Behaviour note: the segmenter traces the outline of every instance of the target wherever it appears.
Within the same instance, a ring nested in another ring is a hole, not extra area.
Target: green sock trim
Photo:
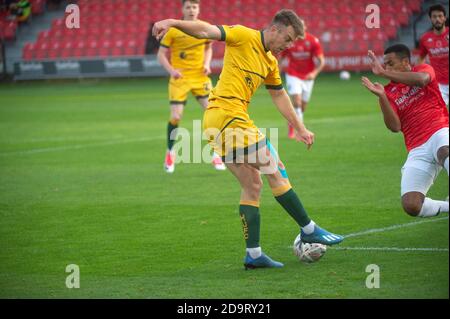
[[[259,208],[254,206],[244,205],[240,205],[239,208],[240,215],[243,228],[244,238],[246,242],[246,248],[253,248],[260,247],[259,241],[260,239],[260,219]]]
[[[178,125],[174,125],[170,122],[168,123],[167,132],[167,145],[169,150],[171,150],[173,147],[175,140],[171,140],[170,138],[172,131],[178,128]]]
[[[299,226],[303,227],[309,224],[311,221],[299,198],[293,189],[290,189],[289,191],[282,195],[275,197],[280,204],[298,224]]]

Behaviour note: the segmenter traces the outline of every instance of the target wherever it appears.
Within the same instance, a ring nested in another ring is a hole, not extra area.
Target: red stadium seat
[[[73,57],[73,50],[74,44],[73,42],[69,40],[70,41],[64,41],[62,44],[62,46],[61,55],[59,55],[63,58]]]
[[[48,56],[49,45],[48,42],[43,42],[37,44],[35,52],[35,58],[38,59],[46,59]]]
[[[87,46],[86,52],[86,56],[91,56],[89,57],[97,56],[98,54],[98,41],[94,39],[95,40],[89,40]]]
[[[76,57],[80,57],[85,56],[85,53],[86,45],[85,41],[77,41],[77,42],[73,51],[73,56]]]
[[[104,56],[102,57],[110,56],[110,52],[112,44],[111,43],[109,40],[104,40],[100,43],[98,52],[99,56]]]
[[[32,60],[34,57],[34,52],[36,48],[35,44],[31,43],[26,43],[23,48],[23,59],[28,60]]]
[[[128,56],[133,56],[137,54],[137,45],[136,41],[132,40],[128,40],[124,49],[124,54]]]
[[[48,58],[54,59],[59,57],[61,53],[61,45],[59,41],[58,41],[51,43],[51,44],[48,51]]]
[[[111,51],[111,55],[114,56],[119,56],[123,55],[123,50],[124,42],[121,40],[116,40],[114,43],[113,47]]]

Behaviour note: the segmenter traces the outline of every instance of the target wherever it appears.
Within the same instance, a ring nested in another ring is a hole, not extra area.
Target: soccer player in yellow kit
[[[300,226],[300,235],[303,242],[313,242],[328,245],[338,244],[343,240],[343,236],[332,234],[316,225],[308,216],[300,200],[291,187],[286,171],[276,151],[265,136],[260,132],[249,116],[247,110],[251,97],[260,85],[265,84],[278,110],[296,130],[296,139],[311,147],[314,142],[314,136],[297,117],[290,99],[283,87],[279,72],[277,60],[274,56],[292,45],[296,39],[304,36],[303,21],[291,10],[281,10],[275,16],[267,29],[260,31],[251,29],[241,25],[231,26],[215,26],[201,21],[185,21],[170,19],[158,22],[154,25],[153,34],[158,38],[164,35],[169,28],[173,27],[200,39],[220,40],[226,42],[226,46],[223,69],[216,87],[211,91],[208,108],[205,112],[203,127],[211,145],[222,157],[227,167],[238,180],[241,186],[241,196],[239,209],[247,247],[244,265],[246,269],[269,267],[283,267],[282,263],[273,260],[262,252],[259,242],[260,236],[260,224],[259,203],[262,185],[261,173],[265,175],[275,198]],[[227,130],[231,130],[231,134],[227,134]]]
[[[208,97],[212,86],[211,79],[207,76],[211,73],[210,64],[212,56],[212,46],[210,40],[206,39],[198,39],[188,35],[175,28],[171,28],[165,35],[160,44],[160,48],[158,52],[158,60],[170,75],[169,88],[169,96],[171,112],[170,119],[167,130],[167,137],[168,145],[164,163],[165,170],[169,173],[173,173],[175,168],[175,155],[172,150],[177,129],[182,116],[187,99],[188,93],[191,92],[197,99],[202,108],[206,109],[208,102]],[[197,21],[200,10],[200,0],[183,0],[182,12],[184,21]],[[226,168],[219,156],[214,152],[212,163],[217,170],[223,170]],[[168,57],[170,52],[170,62]]]

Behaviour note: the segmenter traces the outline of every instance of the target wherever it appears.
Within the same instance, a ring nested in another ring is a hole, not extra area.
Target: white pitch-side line
[[[344,238],[348,238],[366,235],[369,234],[383,232],[391,230],[396,229],[413,226],[420,224],[445,220],[448,220],[448,216],[445,217],[429,219],[426,219],[419,221],[412,222],[403,224],[399,224],[382,228],[378,228],[370,229],[363,231],[346,235],[344,235]],[[346,249],[349,247],[334,246],[333,250],[334,249]],[[289,248],[293,248],[293,246],[289,246]]]
[[[62,151],[69,150],[73,150],[86,148],[106,146],[111,145],[129,143],[149,141],[163,138],[163,136],[159,136],[155,137],[144,137],[132,139],[115,140],[111,141],[106,141],[101,143],[72,145],[57,147],[43,148],[33,149],[20,151],[0,153],[0,157],[4,157],[18,155],[24,155],[41,153]]]
[[[448,216],[445,217],[422,220],[403,224],[399,224],[386,227],[382,228],[378,228],[370,229],[364,231],[348,234],[343,236],[346,238],[356,237],[374,233],[383,232],[392,230],[402,228],[413,226],[425,223],[436,222],[444,220],[448,220]]]
[[[334,246],[330,247],[327,247],[333,250],[344,250],[365,251],[385,251],[404,252],[413,251],[413,252],[417,251],[422,252],[447,252],[450,250],[447,248],[422,248],[400,247],[347,247]]]

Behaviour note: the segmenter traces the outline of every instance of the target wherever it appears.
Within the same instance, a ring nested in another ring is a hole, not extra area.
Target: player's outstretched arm
[[[431,78],[429,74],[424,72],[405,72],[389,71],[384,68],[375,56],[374,52],[369,50],[368,55],[371,61],[372,72],[376,75],[386,78],[392,81],[405,84],[409,86],[416,86],[423,87],[429,84]]]
[[[379,103],[381,110],[383,114],[385,124],[387,128],[393,132],[397,132],[401,131],[401,123],[399,118],[395,112],[390,105],[390,103],[385,93],[384,87],[378,82],[373,83],[366,77],[362,77],[362,85],[364,86],[371,92],[379,98]]]
[[[276,105],[279,111],[294,128],[296,132],[296,137],[297,141],[303,142],[310,148],[314,142],[314,133],[310,132],[298,118],[295,112],[291,101],[288,95],[284,89],[280,90],[272,90],[268,89],[269,92],[275,105]]]
[[[187,34],[192,36],[196,38],[202,39],[221,40],[221,33],[218,27],[203,21],[189,21],[170,19],[169,19],[156,22],[153,27],[152,34],[159,40],[166,34],[171,27],[176,28]]]

